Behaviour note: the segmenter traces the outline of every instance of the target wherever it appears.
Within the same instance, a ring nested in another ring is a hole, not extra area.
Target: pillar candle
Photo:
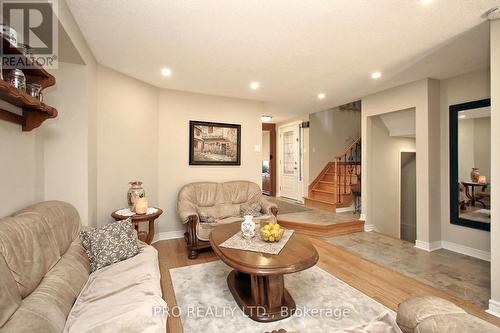
[[[134,209],[135,213],[141,215],[146,214],[147,212],[148,206],[148,202],[146,198],[137,198],[135,202]]]

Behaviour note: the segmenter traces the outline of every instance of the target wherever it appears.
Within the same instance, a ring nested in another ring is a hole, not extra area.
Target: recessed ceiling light
[[[433,2],[433,0],[418,0],[420,3],[425,5],[429,4]]]
[[[267,122],[271,120],[272,118],[272,116],[266,115],[262,115],[261,117],[261,121],[263,122]]]
[[[250,87],[252,90],[256,90],[259,89],[260,85],[258,82],[254,81],[255,82],[251,82]]]
[[[373,72],[371,75],[372,79],[377,79],[381,78],[382,74],[381,72],[377,71],[378,72]]]
[[[459,118],[462,119],[466,118],[466,115],[460,115]]]
[[[172,74],[172,72],[170,68],[165,68],[161,69],[161,74],[166,77],[170,77]]]
[[[323,93],[319,93],[317,96],[318,99],[323,99],[327,96]]]

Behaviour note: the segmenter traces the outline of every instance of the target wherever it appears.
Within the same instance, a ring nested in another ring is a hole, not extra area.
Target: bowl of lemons
[[[284,229],[277,223],[269,223],[260,228],[261,237],[263,241],[270,242],[277,242],[282,238],[284,231]]]

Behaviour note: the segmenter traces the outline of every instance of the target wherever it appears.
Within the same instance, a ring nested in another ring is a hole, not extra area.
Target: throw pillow
[[[260,204],[258,203],[254,203],[250,204],[242,204],[240,208],[240,212],[241,216],[250,215],[254,216],[252,217],[257,217],[262,216],[261,209],[262,209]]]
[[[80,233],[80,239],[82,244],[85,249],[89,259],[91,270],[93,272],[99,269],[117,262],[133,257],[139,253],[139,248],[137,240],[137,235],[130,218],[126,220],[114,222],[100,227],[82,231]]]

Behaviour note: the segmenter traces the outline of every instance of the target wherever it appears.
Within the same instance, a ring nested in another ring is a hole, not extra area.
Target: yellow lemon
[[[271,229],[270,225],[265,225],[264,228],[264,230],[270,230]]]
[[[263,238],[266,242],[267,241],[269,240],[269,237],[264,235]]]
[[[271,242],[274,242],[275,240],[276,239],[272,236],[269,236],[268,240]]]

